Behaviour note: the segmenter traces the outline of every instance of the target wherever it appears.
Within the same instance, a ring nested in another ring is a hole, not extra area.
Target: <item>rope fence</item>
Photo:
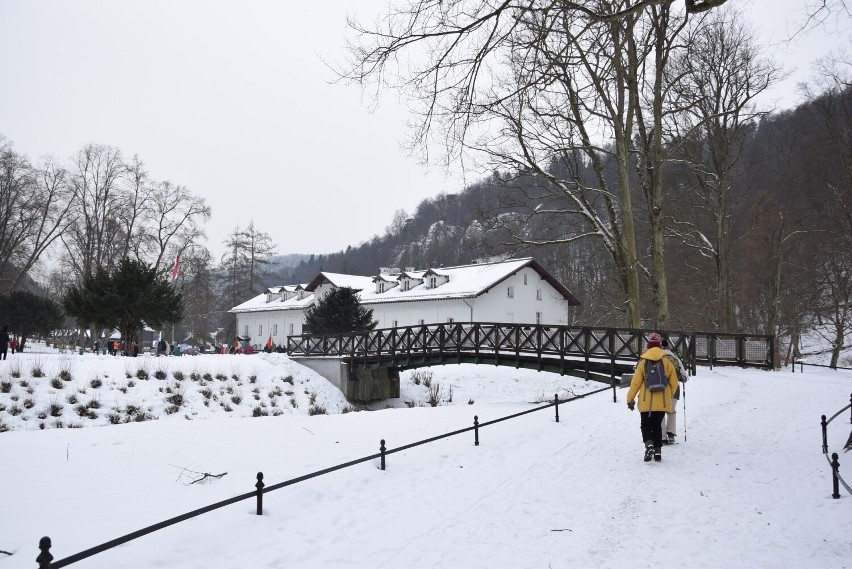
[[[478,416],[474,416],[473,426],[463,428],[387,450],[384,438],[380,442],[379,452],[268,486],[264,485],[262,472],[257,473],[254,491],[239,495],[183,514],[149,526],[56,561],[50,551],[52,540],[47,536],[41,538],[39,542],[40,553],[36,559],[39,569],[59,569],[157,531],[229,505],[255,498],[257,515],[262,515],[263,494],[362,463],[379,459],[381,471],[386,469],[386,456],[435,441],[469,432],[474,430],[474,446],[479,446],[479,429],[494,424],[553,407],[555,408],[555,422],[559,422],[559,405],[577,400],[612,389],[614,402],[616,385],[614,381],[612,385],[566,399],[560,400],[557,393],[552,402],[510,415],[482,423],[478,422]]]
[[[823,441],[822,446],[822,451],[832,470],[832,498],[837,499],[841,497],[839,491],[839,486],[842,485],[851,496],[852,494],[852,489],[845,481],[840,474],[840,467],[838,454],[834,451],[829,458],[828,447],[828,425],[835,419],[847,410],[850,410],[850,423],[852,423],[852,394],[850,394],[850,403],[838,411],[827,420],[826,415],[822,415],[821,419],[822,437]],[[850,434],[850,443],[852,443],[852,434]]]

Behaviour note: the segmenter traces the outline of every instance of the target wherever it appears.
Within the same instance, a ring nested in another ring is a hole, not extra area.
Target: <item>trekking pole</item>
[[[682,382],[684,407],[683,411],[684,417],[683,423],[684,429],[684,442],[688,441],[687,440],[687,432],[686,409],[686,396],[685,383]]]

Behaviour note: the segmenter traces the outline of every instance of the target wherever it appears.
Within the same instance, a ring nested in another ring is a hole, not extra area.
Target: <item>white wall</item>
[[[536,323],[536,312],[542,312],[541,324],[566,325],[568,304],[548,282],[542,279],[536,271],[527,267],[507,279],[475,299],[474,320],[482,322],[523,323]],[[513,286],[513,297],[509,297],[507,289]],[[537,300],[537,292],[541,289],[541,300]],[[524,284],[524,275],[526,275],[526,284]]]
[[[290,333],[290,325],[294,326],[292,335],[298,335],[302,333],[304,321],[304,311],[300,310],[272,311],[244,313],[237,313],[237,333],[241,336],[246,333],[246,324],[248,328],[248,334],[251,339],[251,343],[263,347],[271,334],[273,341],[276,345],[285,345],[287,337]],[[262,326],[262,333],[258,335],[258,326]],[[277,323],[277,335],[274,327]]]
[[[456,322],[536,323],[536,312],[541,312],[541,320],[542,324],[559,325],[567,325],[567,316],[568,304],[548,282],[542,279],[536,271],[527,267],[478,297],[464,301],[457,299],[452,300],[371,304],[366,306],[373,309],[373,317],[379,322],[376,328],[391,328],[394,320],[398,321],[398,326],[411,326],[418,325],[421,318],[426,324],[439,323],[446,323],[450,317]],[[513,287],[513,297],[508,296],[509,286]],[[542,298],[537,300],[537,292],[540,288]]]

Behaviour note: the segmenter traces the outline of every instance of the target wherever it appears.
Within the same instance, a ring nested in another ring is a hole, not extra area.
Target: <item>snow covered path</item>
[[[388,456],[388,470],[378,470],[378,461],[362,464],[264,495],[264,516],[253,516],[254,501],[242,502],[145,537],[74,565],[81,568],[146,567],[394,568],[459,567],[621,568],[626,567],[852,567],[852,496],[831,500],[830,471],[821,453],[820,414],[831,414],[849,402],[852,376],[826,370],[797,374],[725,368],[703,369],[687,386],[687,440],[683,442],[684,409],[680,411],[681,444],[664,448],[662,464],[643,463],[638,414],[625,409],[623,389],[616,405],[607,391],[560,407],[560,424],[549,409],[481,429],[478,448],[470,432]],[[478,380],[469,380],[470,366],[445,366],[434,373],[466,390],[453,405],[331,415],[160,421],[93,428],[0,433],[2,528],[0,548],[15,554],[0,560],[0,567],[33,567],[40,536],[51,535],[57,559],[167,518],[252,489],[257,471],[262,470],[268,485],[376,452],[383,437],[391,448],[471,425],[475,414],[483,422],[529,408],[537,395],[554,391],[530,379],[513,384],[526,386],[527,397],[501,403],[488,396],[512,381],[504,370],[487,383],[488,367],[477,367]],[[180,479],[180,467],[228,475],[210,484],[185,486]],[[832,423],[830,446],[838,451],[850,433],[847,415]],[[841,472],[852,472],[852,456],[841,454]]]

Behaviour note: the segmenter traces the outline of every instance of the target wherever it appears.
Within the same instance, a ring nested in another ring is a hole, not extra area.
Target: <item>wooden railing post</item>
[[[386,451],[385,440],[381,438],[380,445],[380,468],[383,472],[386,468]]]

